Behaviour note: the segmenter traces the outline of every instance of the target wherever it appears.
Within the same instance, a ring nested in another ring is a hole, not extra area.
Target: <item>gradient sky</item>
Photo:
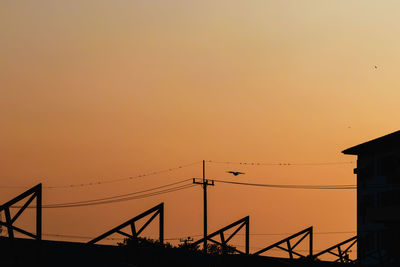
[[[285,162],[298,163],[354,161],[355,157],[342,155],[340,151],[351,146],[398,130],[400,83],[398,77],[400,57],[400,3],[396,1],[284,1],[2,1],[0,12],[0,185],[31,186],[41,181],[45,186],[85,183],[127,177],[201,160],[253,162]],[[256,233],[293,233],[311,225],[315,225],[315,232],[356,230],[356,197],[353,191],[321,191],[261,189],[219,184],[209,191],[209,230],[214,231],[246,215],[251,215],[251,232]],[[44,232],[95,236],[162,201],[166,203],[166,236],[171,237],[202,233],[202,194],[200,187],[163,196],[109,205],[71,209],[44,211]],[[209,163],[207,167],[207,177],[273,184],[355,184],[354,164],[328,166],[301,166],[249,167]],[[201,175],[201,164],[175,172],[122,182],[83,188],[44,189],[44,203],[67,202],[131,192]],[[321,249],[352,236],[346,234],[316,235],[315,248]],[[285,236],[253,236],[252,247],[267,246]],[[21,188],[1,188],[0,201],[4,202],[21,192]],[[224,172],[232,169],[246,172],[245,176],[234,178]]]

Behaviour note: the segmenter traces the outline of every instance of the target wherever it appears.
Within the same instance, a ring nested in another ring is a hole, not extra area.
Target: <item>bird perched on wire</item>
[[[245,173],[237,171],[227,171],[225,172],[230,173],[234,175],[235,176],[237,176],[241,174],[245,174]]]

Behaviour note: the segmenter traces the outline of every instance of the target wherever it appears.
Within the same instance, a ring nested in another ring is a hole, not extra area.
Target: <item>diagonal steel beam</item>
[[[6,226],[8,231],[8,235],[10,239],[14,239],[14,230],[29,236],[37,240],[42,240],[42,205],[41,201],[42,191],[42,184],[39,184],[29,189],[11,200],[0,206],[0,212],[3,211],[5,212],[6,224],[1,224]],[[36,234],[33,234],[20,228],[14,226],[13,224],[20,216],[36,197]],[[12,218],[10,212],[10,208],[14,208],[13,205],[26,198],[30,196],[30,198],[20,207],[16,214]]]
[[[118,230],[115,232],[119,234],[127,237],[130,238],[135,237],[132,235],[130,235],[120,230]]]
[[[213,239],[208,239],[208,241],[209,241],[216,244],[221,246],[222,247],[226,246],[228,244],[220,242],[219,242]],[[247,254],[235,248],[233,248],[234,251],[240,254],[245,255]]]
[[[163,228],[164,216],[164,203],[162,203],[146,211],[127,221],[116,227],[97,237],[88,242],[88,244],[92,244],[96,243],[117,232],[129,225],[131,226],[132,234],[133,237],[137,237],[138,234],[144,230],[145,227],[153,220],[156,215],[159,215],[160,219],[160,227],[159,240],[162,244],[164,239],[163,232],[164,234]],[[136,233],[136,229],[134,223],[139,220],[151,214],[155,213],[145,225]]]
[[[148,219],[146,223],[137,231],[136,235],[140,235],[140,234],[154,219],[158,214],[159,216],[159,211],[158,211],[154,213],[150,219]]]
[[[23,199],[32,194],[36,192],[41,191],[42,187],[42,184],[39,184],[35,186],[21,194],[11,200],[0,206],[0,211],[4,209],[5,207],[9,207]]]
[[[235,222],[231,223],[231,224],[216,231],[208,235],[207,235],[206,239],[215,242],[217,242],[211,239],[212,238],[222,234],[226,231],[236,226],[238,226],[239,230],[244,226],[246,225],[246,251],[244,252],[240,251],[236,249],[237,252],[243,254],[249,254],[249,216],[247,216]],[[238,230],[236,229],[225,241],[225,243],[218,243],[222,245],[226,244],[233,236],[237,234]],[[204,238],[203,238],[193,243],[193,245],[197,245],[204,242]]]
[[[23,212],[35,198],[36,196],[36,194],[33,194],[27,201],[18,211],[11,220],[11,223],[14,223],[16,220]]]
[[[353,247],[357,241],[357,236],[352,237],[342,242],[328,248],[314,255],[313,258],[316,259],[322,255],[328,253],[336,256],[339,258],[335,260],[338,261],[344,262],[343,255],[347,253],[351,247]],[[341,247],[347,244],[349,244],[347,248],[346,249],[342,251]],[[336,249],[338,250],[338,254],[337,254],[332,251],[334,250]],[[351,260],[349,259],[345,261],[355,262],[354,261],[356,260]]]
[[[309,255],[307,256],[312,256],[313,247],[312,246],[312,234],[313,228],[312,226],[310,227],[305,229],[288,237],[262,249],[253,254],[255,255],[259,255],[273,248],[277,248],[277,247],[282,249],[284,248],[280,247],[280,245],[286,243],[288,250],[284,249],[285,250],[289,253],[289,256],[292,260],[294,254],[300,257],[307,257],[296,252],[294,252],[294,248],[302,241],[308,236],[309,236]],[[290,241],[299,236],[303,236],[292,246],[290,242]]]
[[[246,222],[244,222],[226,239],[226,242],[229,242],[246,224]]]

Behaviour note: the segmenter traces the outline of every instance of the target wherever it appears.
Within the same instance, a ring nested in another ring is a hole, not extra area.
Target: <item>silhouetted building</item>
[[[386,264],[399,266],[400,260],[400,254],[398,251],[400,247],[400,130],[390,134],[344,150],[342,153],[352,155],[357,155],[357,168],[353,170],[357,177],[357,223],[358,245],[358,258],[361,264],[370,265],[380,264],[382,261]]]

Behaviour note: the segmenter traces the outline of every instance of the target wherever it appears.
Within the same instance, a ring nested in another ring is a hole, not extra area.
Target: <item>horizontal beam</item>
[[[0,225],[7,227],[10,230],[14,230],[21,233],[26,235],[35,239],[37,238],[37,235],[31,233],[20,228],[13,225],[10,225],[6,223],[0,221]]]

